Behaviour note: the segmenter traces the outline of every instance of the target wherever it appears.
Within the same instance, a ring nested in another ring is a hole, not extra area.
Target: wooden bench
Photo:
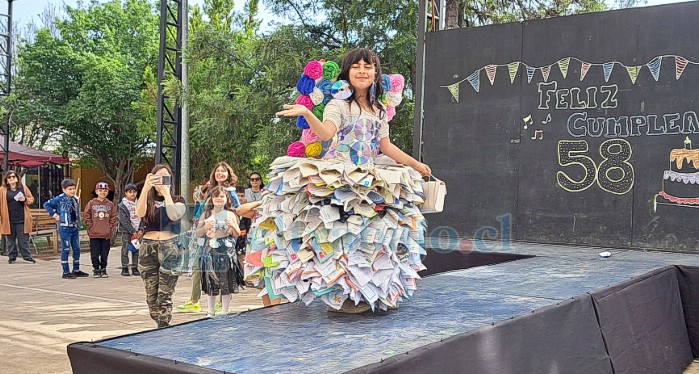
[[[52,247],[55,253],[60,253],[60,240],[57,229],[57,223],[55,219],[49,215],[45,209],[31,209],[32,219],[32,232],[29,233],[29,243],[34,247],[35,253],[38,253],[38,249],[36,243],[36,239],[42,237],[47,238],[50,247]]]

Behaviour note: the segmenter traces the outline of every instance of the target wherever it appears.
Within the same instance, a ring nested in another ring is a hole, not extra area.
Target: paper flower
[[[348,99],[352,95],[352,91],[350,86],[348,82],[344,80],[339,80],[332,85],[331,92],[332,96],[337,99],[343,100]]]
[[[335,79],[338,76],[339,72],[339,67],[336,62],[331,61],[327,61],[323,66],[323,75],[322,75],[324,79],[331,80]]]
[[[381,79],[382,87],[384,92],[389,91],[389,90],[391,86],[391,80],[388,74],[382,74]]]
[[[308,145],[319,141],[319,138],[315,132],[309,128],[310,129],[304,129],[302,133],[301,141],[305,144]]]
[[[386,112],[387,120],[390,121],[391,121],[396,114],[396,110],[395,107],[391,106],[389,106],[386,108]]]
[[[391,92],[393,91],[386,93],[386,97],[387,105],[395,107],[399,105],[402,101],[402,93],[400,92]]]
[[[307,157],[316,158],[321,155],[322,149],[322,144],[319,142],[315,142],[310,144],[305,148],[305,154]]]
[[[325,103],[323,103],[318,105],[313,108],[312,112],[319,120],[323,121],[323,115],[325,107]]]
[[[323,103],[325,97],[322,91],[317,87],[315,87],[309,95],[311,99],[313,104],[317,106],[318,105]]]
[[[296,89],[303,95],[308,95],[312,93],[315,87],[315,80],[304,74],[303,73],[301,77],[299,80],[296,85]]]
[[[297,118],[296,125],[299,129],[308,129],[311,127],[303,116],[300,116]]]
[[[305,155],[305,145],[299,141],[295,142],[294,142],[289,145],[287,151],[287,155],[293,157],[304,157]]]
[[[403,76],[399,74],[392,74],[394,75],[390,75],[390,92],[401,92],[403,89],[405,85],[405,81]]]
[[[386,93],[383,93],[379,98],[379,102],[385,106],[388,106],[387,98]]]
[[[296,100],[296,104],[299,104],[304,106],[310,110],[312,110],[314,106],[314,105],[311,99],[308,95],[300,95]]]
[[[310,61],[305,67],[304,70],[304,74],[314,80],[315,80],[322,77],[323,75],[324,70],[323,66],[319,61],[315,60],[312,60],[314,61]]]

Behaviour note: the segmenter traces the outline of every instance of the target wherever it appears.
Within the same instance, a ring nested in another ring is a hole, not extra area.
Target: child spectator
[[[117,212],[115,204],[106,198],[110,191],[108,183],[98,182],[95,188],[97,197],[89,201],[85,208],[84,217],[90,241],[90,249],[93,268],[93,277],[108,277],[106,270],[107,266],[111,234],[117,223]]]
[[[139,277],[138,264],[138,252],[132,252],[128,250],[128,245],[135,239],[140,239],[142,232],[140,229],[141,218],[136,214],[137,186],[131,183],[126,185],[125,190],[125,196],[118,205],[119,218],[118,231],[121,235],[122,246],[121,251],[122,276],[129,276],[129,252],[132,258],[131,264],[132,274]]]
[[[61,182],[63,193],[45,202],[43,206],[52,217],[54,217],[58,224],[58,230],[61,241],[61,261],[63,273],[62,279],[74,279],[77,277],[88,277],[88,274],[79,270],[80,245],[79,234],[80,219],[78,199],[75,197],[76,189],[76,183],[73,179],[67,178]],[[68,259],[71,248],[73,252],[73,271],[71,272],[69,266]]]

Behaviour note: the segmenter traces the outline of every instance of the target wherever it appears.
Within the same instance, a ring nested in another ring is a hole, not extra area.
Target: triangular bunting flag
[[[569,66],[570,61],[570,57],[566,58],[565,58],[558,61],[558,65],[564,79],[567,77],[567,74]]]
[[[627,66],[626,68],[628,72],[630,78],[632,82],[632,84],[635,84],[636,79],[637,79],[640,68],[640,66]]]
[[[512,85],[518,71],[518,69],[520,62],[513,62],[508,64],[508,70],[511,82]]]
[[[615,62],[607,62],[603,64],[604,78],[606,83],[608,80],[610,76],[614,66]]]
[[[586,75],[588,71],[591,66],[592,65],[586,62],[582,62],[581,70],[580,81],[584,81],[583,80]]]
[[[683,57],[679,56],[675,56],[676,68],[676,80],[680,80],[679,79],[687,65],[688,61],[688,60]]]
[[[527,79],[528,83],[530,83],[536,70],[534,67],[526,66],[527,72]]]
[[[477,92],[479,92],[480,80],[480,70],[482,69],[478,69],[466,78],[475,90]]]
[[[494,82],[497,70],[497,65],[488,65],[485,67],[486,73],[491,84],[492,85],[494,85]]]
[[[551,65],[549,65],[541,68],[543,77],[544,78],[544,82],[548,82],[546,81],[548,80],[551,68]]]
[[[459,87],[460,83],[455,83],[448,86],[447,87],[452,96],[457,103],[459,102]]]
[[[659,74],[661,69],[662,57],[663,56],[657,56],[657,57],[650,61],[647,65],[655,81],[657,82],[659,78]]]

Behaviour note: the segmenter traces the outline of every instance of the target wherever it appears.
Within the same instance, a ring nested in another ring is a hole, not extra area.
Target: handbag
[[[423,191],[425,195],[425,201],[420,208],[421,213],[438,213],[443,211],[445,198],[447,194],[446,184],[432,175],[428,176],[435,181],[429,180],[423,184]]]

